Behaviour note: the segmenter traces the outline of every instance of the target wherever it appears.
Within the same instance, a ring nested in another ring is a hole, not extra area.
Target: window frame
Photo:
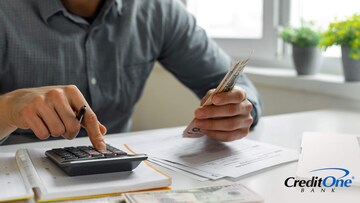
[[[289,69],[293,69],[293,65],[291,53],[291,45],[286,44],[279,36],[279,32],[281,28],[290,24],[290,18],[291,0],[263,0],[263,37],[260,39],[248,39],[244,38],[240,39],[226,38],[213,38],[225,52],[235,59],[248,57],[253,50],[255,50],[248,65],[266,67],[272,67]],[[341,72],[341,58],[333,57],[323,57],[323,63],[320,72],[339,75]],[[180,0],[185,3],[192,0]]]
[[[277,29],[279,22],[279,18],[277,14],[279,4],[279,0],[263,0],[263,25],[262,29],[263,31],[262,38],[258,39],[240,38],[242,39],[234,38],[212,38],[231,56],[235,58],[246,57],[254,50],[255,50],[251,58],[257,58],[268,59],[270,60],[275,58],[277,49],[277,37],[278,32]],[[180,0],[185,3],[192,0]],[[261,46],[261,49],[257,48]]]

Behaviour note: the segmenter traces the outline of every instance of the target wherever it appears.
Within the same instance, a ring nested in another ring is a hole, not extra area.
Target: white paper
[[[170,161],[156,158],[152,157],[154,158],[150,158],[150,161],[154,161],[159,162],[164,164],[168,167],[175,168],[182,170],[189,173],[195,174],[202,177],[205,177],[211,180],[217,180],[223,178],[224,178],[224,176],[216,174],[214,174],[201,170],[191,167],[180,164],[179,163],[171,162]]]
[[[202,182],[203,181],[207,181],[211,179],[204,177],[203,177],[186,171],[172,166],[167,164],[168,163],[161,162],[157,160],[149,159],[150,162],[158,165],[169,169],[174,171],[178,173],[188,177]]]
[[[59,203],[125,203],[125,199],[121,196],[117,196],[113,197],[99,198],[97,198],[81,200],[62,201],[56,202]]]
[[[153,188],[159,188],[169,186],[171,183],[171,179],[148,166],[143,162],[133,171],[102,174],[78,176],[68,176],[45,156],[45,149],[28,149],[30,157],[39,176],[46,190],[42,195],[41,200],[60,198],[76,197],[124,192],[127,191],[132,191],[143,190]]]
[[[288,162],[294,161],[298,159],[298,151],[263,143],[247,139],[242,139],[237,141],[225,143],[216,141],[205,137],[194,139],[190,139],[182,138],[180,134],[168,135],[163,134],[161,135],[157,135],[152,139],[142,143],[133,143],[128,145],[135,151],[148,154],[151,158],[162,159],[218,175],[226,176],[235,178],[249,173],[273,166]]]
[[[312,172],[311,171],[323,168],[343,168],[350,171],[350,173],[346,179],[354,177],[353,181],[353,185],[360,186],[360,180],[356,177],[360,177],[360,135],[314,133],[308,132],[303,134],[302,143],[302,150],[298,165],[297,176],[301,178],[310,178],[313,176],[322,177],[326,177],[330,175],[337,177],[343,176],[344,172],[340,170],[323,170]]]
[[[25,199],[32,198],[33,194],[31,188],[27,188],[16,163],[15,157],[15,153],[0,153],[0,190],[1,188],[0,197],[0,202],[3,201],[14,199]]]

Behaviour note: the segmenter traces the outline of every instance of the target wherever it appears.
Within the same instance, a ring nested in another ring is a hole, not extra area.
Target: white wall
[[[273,69],[265,68],[253,68],[251,67],[246,70],[248,76],[255,84],[263,98],[265,106],[264,115],[269,115],[294,112],[322,109],[331,109],[360,110],[360,94],[358,93],[360,89],[360,82],[346,83],[345,84],[342,76],[319,74],[315,76],[297,76],[294,70]]]
[[[193,117],[195,108],[199,105],[200,101],[195,95],[168,72],[157,64],[152,72],[146,86],[142,97],[137,106],[133,116],[133,131],[141,130],[187,125]]]

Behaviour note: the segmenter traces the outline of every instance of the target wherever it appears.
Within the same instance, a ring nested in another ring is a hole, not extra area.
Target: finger
[[[229,105],[217,106],[212,105],[210,106],[206,106],[200,107],[195,110],[195,118],[202,119],[213,118],[226,117],[230,117],[238,115],[242,114],[241,113],[241,105],[237,104],[227,104]]]
[[[59,117],[57,113],[53,107],[46,104],[45,104],[41,106],[37,106],[37,110],[39,115],[49,130],[51,135],[55,137],[58,137],[64,134],[65,133],[65,129],[64,125]]]
[[[238,115],[247,115],[251,112],[253,107],[251,101],[250,103],[247,99],[240,104],[229,104],[218,106],[213,105],[200,107],[195,110],[195,118],[202,119],[213,118],[226,117],[230,117]]]
[[[65,132],[62,136],[67,139],[73,139],[77,136],[79,132],[81,127],[80,122],[76,119],[76,115],[74,111],[71,107],[68,100],[63,93],[59,93],[61,94],[57,94],[53,102],[54,104],[55,111],[56,111],[65,127]]]
[[[83,123],[82,121],[84,128],[85,128],[90,139],[94,147],[99,150],[105,150],[106,148],[105,140],[104,140],[102,132],[101,133],[102,124],[100,124],[94,112],[89,108],[88,107],[87,111],[84,116]]]
[[[44,140],[50,137],[50,133],[48,129],[43,121],[38,115],[34,114],[30,116],[29,116],[27,120],[26,119],[27,124],[29,127],[39,139]]]
[[[229,132],[223,131],[210,131],[204,130],[203,132],[209,137],[213,139],[225,142],[228,142],[240,139],[245,137],[249,132],[249,128],[244,128]]]
[[[253,119],[250,114],[249,116],[237,116],[224,118],[216,119],[195,119],[195,126],[202,129],[203,130],[209,130],[228,131],[233,131],[241,128],[245,128],[250,127],[253,121]]]
[[[65,92],[70,103],[71,107],[77,111],[84,105],[88,106],[87,107],[82,123],[81,123],[87,132],[88,135],[92,144],[96,149],[100,150],[104,150],[106,149],[106,145],[104,139],[100,130],[100,127],[99,122],[96,115],[90,107],[81,93],[76,86],[71,85],[66,87],[65,88]]]
[[[210,96],[215,90],[216,89],[210,89],[202,99],[201,102],[200,106],[204,105],[204,104]]]
[[[216,105],[221,105],[233,103],[240,103],[245,100],[246,100],[246,93],[244,90],[240,89],[233,89],[232,91],[219,93],[213,96],[212,101],[213,104]]]

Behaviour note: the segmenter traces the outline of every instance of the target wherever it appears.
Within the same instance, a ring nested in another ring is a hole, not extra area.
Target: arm
[[[14,91],[4,93],[0,95],[0,144],[4,142],[7,137],[18,128],[27,129],[31,129],[39,139],[45,139],[50,136],[61,136],[67,139],[72,139],[77,135],[80,129],[80,122],[75,118],[75,113],[83,104],[87,105],[87,111],[81,125],[85,128],[92,143],[96,148],[100,149],[105,147],[103,135],[106,131],[105,127],[97,120],[96,116],[89,106],[78,88],[69,84],[68,86],[53,86],[32,88],[18,89]],[[7,58],[8,49],[7,44],[9,39],[7,36],[6,16],[2,13],[2,9],[0,9],[0,80],[9,77],[3,70],[10,67],[15,70],[16,66],[9,66]],[[41,78],[36,78],[40,80]]]
[[[163,48],[159,60],[164,66],[178,78],[181,82],[194,91],[200,98],[204,96],[208,90],[216,87],[220,82],[228,70],[232,63],[232,59],[223,51],[207,36],[204,30],[197,26],[195,20],[185,9],[181,4],[176,1],[167,0],[168,13],[165,21],[164,38]],[[262,110],[261,100],[255,88],[245,75],[242,75],[237,85],[237,88],[227,94],[222,94],[224,100],[220,103],[209,108],[200,108],[195,111],[195,117],[200,121],[204,121],[204,128],[209,130],[222,131],[227,129],[207,127],[215,122],[210,123],[209,118],[219,117],[234,117],[238,115],[243,117],[236,121],[229,119],[222,124],[238,125],[232,128],[239,131],[238,126],[246,135],[248,130],[244,130],[240,125],[246,123],[246,128],[256,124],[258,120]],[[229,107],[233,109],[230,115],[223,112],[229,110]],[[198,113],[203,110],[205,115],[199,118]]]

